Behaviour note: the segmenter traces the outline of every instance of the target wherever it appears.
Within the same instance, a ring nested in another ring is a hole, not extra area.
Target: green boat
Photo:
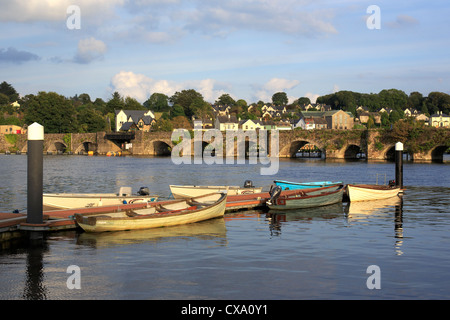
[[[307,189],[299,190],[296,193],[288,195],[283,195],[282,188],[278,186],[271,190],[271,198],[266,203],[270,210],[291,210],[324,206],[342,202],[344,193],[344,186],[342,184],[337,188],[333,186],[329,187],[314,189]]]

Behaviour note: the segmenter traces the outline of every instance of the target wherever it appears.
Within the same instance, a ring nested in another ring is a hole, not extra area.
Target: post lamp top
[[[28,140],[44,140],[44,127],[36,122],[28,126]]]
[[[395,145],[395,150],[398,151],[403,151],[403,143],[399,142],[398,141]]]

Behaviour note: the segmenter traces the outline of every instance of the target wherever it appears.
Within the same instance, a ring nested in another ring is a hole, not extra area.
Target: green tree
[[[36,122],[44,126],[45,133],[63,133],[76,132],[78,129],[78,125],[76,117],[76,112],[72,102],[64,97],[54,92],[39,92],[38,95],[32,97],[28,103],[27,109],[25,115],[25,123],[29,125]]]
[[[222,94],[215,102],[216,105],[227,105],[231,106],[235,105],[236,102],[235,101],[229,94]]]
[[[19,99],[19,95],[15,89],[12,85],[4,81],[0,84],[0,93],[4,94],[9,97],[9,102],[14,102],[18,100]]]
[[[106,113],[106,103],[103,99],[99,98],[95,98],[97,99],[93,102],[93,107],[94,109],[99,111],[101,114],[105,115]]]
[[[160,118],[160,119],[156,121],[156,122],[153,126],[153,130],[156,131],[164,131],[168,132],[173,131],[173,125],[171,121],[169,120],[164,119]]]
[[[386,128],[390,126],[390,120],[389,116],[387,112],[382,112],[381,115],[381,125]]]
[[[389,120],[391,124],[395,123],[401,119],[402,118],[398,111],[397,110],[393,110],[390,114],[389,116]]]
[[[417,109],[415,110],[420,110],[423,104],[424,99],[422,94],[418,92],[411,92],[408,98],[407,102],[407,106],[410,108]]]
[[[426,97],[426,102],[427,106],[430,111],[430,112],[435,113],[438,111],[442,111],[447,114],[450,110],[450,95],[440,92],[430,92],[427,98]]]
[[[311,104],[311,100],[307,97],[302,97],[298,99],[297,104],[300,106],[308,105]]]
[[[236,105],[240,106],[246,109],[248,108],[247,102],[244,99],[240,99],[236,101]]]
[[[288,98],[286,93],[284,92],[276,92],[272,97],[272,103],[276,106],[280,106],[288,104]]]
[[[80,124],[79,132],[84,133],[84,132],[89,133],[102,131],[106,131],[106,122],[103,116],[97,111],[93,109],[89,108],[84,108],[78,115],[78,121]]]
[[[125,105],[125,102],[122,96],[117,92],[117,91],[113,93],[111,98],[106,104],[105,113],[115,113],[115,110],[119,110],[124,109]]]
[[[131,97],[127,96],[124,101],[124,109],[127,110],[146,110],[146,108],[140,103],[135,99]]]
[[[184,110],[182,106],[178,104],[176,104],[172,107],[171,116],[173,118],[180,116],[185,116],[185,114]]]
[[[7,105],[9,104],[9,98],[6,94],[2,93],[0,93],[0,106]]]
[[[203,98],[197,98],[192,101],[192,102],[188,109],[188,113],[190,116],[194,116],[200,119],[203,119],[207,117],[212,116],[212,110],[210,104],[204,101]]]
[[[407,106],[408,101],[408,97],[405,92],[396,89],[392,89],[386,90],[387,89],[380,91],[379,95],[382,106],[397,110],[399,112],[405,110]]]
[[[160,93],[153,93],[149,98],[149,99],[145,101],[143,105],[148,109],[153,111],[154,112],[169,112],[170,108],[168,104],[169,97],[167,95]]]
[[[170,99],[170,100],[174,105],[177,104],[181,106],[184,110],[186,116],[190,118],[194,115],[193,111],[198,104],[202,101],[204,102],[203,97],[200,93],[196,92],[193,88],[188,90],[183,90],[180,92],[176,92]]]

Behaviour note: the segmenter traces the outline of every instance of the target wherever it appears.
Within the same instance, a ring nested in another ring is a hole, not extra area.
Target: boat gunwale
[[[344,183],[341,181],[321,181],[303,182],[294,182],[283,180],[274,180],[275,185],[278,181],[278,183],[295,185],[304,186],[318,186],[318,187],[322,185],[338,185]]]
[[[360,184],[347,184],[347,187],[354,188],[362,189],[365,190],[365,189],[374,190],[388,191],[400,190],[400,187],[398,186],[380,185]]]
[[[81,193],[45,193],[44,192],[43,197],[54,198],[69,198],[94,199],[100,198],[105,199],[110,199],[135,198],[140,200],[142,199],[143,200],[147,198],[160,197],[157,195],[122,195],[111,193],[100,193],[96,194],[86,193],[87,194]]]
[[[113,217],[107,215],[111,213],[117,213],[112,211],[99,213],[85,214],[75,213],[74,216],[78,222],[77,218],[83,219],[83,222],[92,226],[96,224],[97,220],[108,221],[116,221],[121,220],[128,221],[144,219],[154,219],[166,217],[187,216],[212,207],[220,206],[223,202],[227,200],[227,195],[224,193],[222,193],[220,198],[209,206],[199,207],[199,204],[188,207],[183,209],[163,211],[164,212],[157,212],[135,216]],[[192,199],[185,199],[181,200],[163,204],[165,205],[170,204],[181,203],[183,202],[189,204],[188,202],[192,201]],[[154,203],[148,203],[152,207],[156,207],[162,205],[154,201]],[[208,194],[210,195],[201,196],[201,198],[213,195],[215,194]],[[126,209],[125,212],[130,211],[134,211],[131,209]],[[198,207],[195,209],[189,209],[195,206]],[[145,208],[139,208],[138,210],[147,209]]]
[[[308,195],[308,193],[317,192],[317,189],[310,189],[316,191],[303,191],[306,189],[298,190],[301,197],[298,197],[296,193],[288,195],[281,196],[277,199],[287,200],[285,201],[294,200],[298,200],[311,198],[330,195],[338,192],[342,192],[345,188],[345,186],[341,184],[337,190],[327,191],[318,194]],[[328,188],[332,188],[333,186],[329,187],[325,187]]]

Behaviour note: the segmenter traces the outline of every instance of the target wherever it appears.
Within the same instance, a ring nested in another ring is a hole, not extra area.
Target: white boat
[[[170,185],[171,194],[173,195],[175,199],[179,199],[195,197],[213,193],[227,192],[228,195],[237,195],[258,193],[262,193],[262,187],[254,187],[251,182],[247,180],[243,187],[237,186],[207,186],[185,185]]]
[[[124,210],[118,211],[114,209],[109,212],[85,214],[81,214],[75,213],[74,217],[78,225],[87,232],[123,231],[128,230],[141,230],[145,229],[166,227],[194,223],[224,216],[226,206],[227,194],[223,193],[215,193],[208,195],[187,199],[170,201],[161,203],[159,202],[148,203],[148,208]]]
[[[126,204],[137,203],[153,202],[158,199],[158,195],[150,195],[147,187],[141,187],[137,194],[132,194],[132,190],[131,187],[121,187],[118,193],[43,193],[43,204],[44,210],[55,210],[79,208],[90,207],[106,206]]]
[[[365,201],[386,199],[391,198],[396,196],[400,193],[401,189],[397,186],[383,185],[379,185],[357,184],[358,185],[351,184],[347,184],[347,191],[350,202],[359,201]]]

